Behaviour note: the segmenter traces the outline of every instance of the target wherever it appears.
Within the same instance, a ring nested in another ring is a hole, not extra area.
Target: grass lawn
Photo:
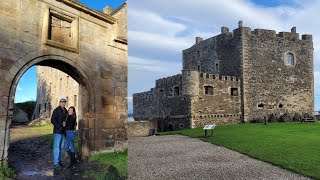
[[[316,179],[320,179],[320,123],[273,123],[266,126],[262,124],[243,124],[219,126],[215,127],[213,137],[204,138],[204,131],[202,128],[188,129],[178,131],[167,132],[161,133],[166,135],[179,134],[201,139],[212,143],[221,146],[237,151],[263,161],[268,162],[281,167]],[[211,135],[211,131],[207,134]]]
[[[109,179],[107,178],[106,178],[106,174],[117,174],[123,177],[127,177],[128,176],[127,167],[128,159],[128,155],[127,151],[124,152],[102,153],[97,154],[90,157],[89,160],[91,162],[97,162],[101,164],[107,165],[107,166],[111,165],[115,168],[112,170],[111,168],[111,172],[106,172],[105,170],[101,171],[97,170],[92,170],[88,172],[87,171],[88,176],[92,177],[95,179]],[[117,171],[116,173],[114,172]],[[108,178],[111,179],[113,178]]]

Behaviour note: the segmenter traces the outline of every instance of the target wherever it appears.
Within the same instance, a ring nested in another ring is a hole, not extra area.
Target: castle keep
[[[135,120],[158,120],[158,129],[162,131],[196,127],[211,123],[223,124],[245,122],[253,120],[268,118],[272,116],[279,117],[284,114],[292,116],[297,113],[302,114],[307,113],[312,115],[314,111],[313,58],[313,48],[312,35],[304,35],[300,38],[294,26],[290,32],[281,32],[277,34],[274,30],[257,29],[253,30],[248,27],[243,27],[240,20],[238,28],[230,32],[227,27],[221,27],[221,34],[205,40],[198,36],[194,45],[183,51],[183,68],[181,74],[157,80],[155,88],[145,92],[133,94],[133,115]]]

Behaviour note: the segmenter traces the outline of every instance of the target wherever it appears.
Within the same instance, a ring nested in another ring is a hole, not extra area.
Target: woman
[[[66,140],[64,146],[65,150],[66,150],[70,157],[70,163],[69,168],[74,167],[75,165],[75,150],[74,141],[76,136],[76,132],[75,132],[77,124],[76,119],[76,113],[75,108],[71,106],[68,110],[68,115],[66,119],[65,125],[66,133]]]

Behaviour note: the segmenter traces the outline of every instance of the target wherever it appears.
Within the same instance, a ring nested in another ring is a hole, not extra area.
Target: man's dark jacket
[[[60,107],[60,106],[55,109],[54,110],[51,118],[51,122],[54,126],[53,133],[56,134],[54,133],[62,134],[64,133],[63,122],[64,121],[65,121],[67,116],[67,112],[66,108],[65,108]]]

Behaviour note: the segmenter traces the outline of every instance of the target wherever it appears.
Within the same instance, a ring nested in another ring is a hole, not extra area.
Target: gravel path
[[[173,135],[175,136],[130,137],[129,140],[129,151],[128,172],[130,180],[169,179],[198,180],[203,179],[278,179],[285,180],[286,179],[310,179],[261,161],[253,159],[243,154],[196,139],[183,136]]]

